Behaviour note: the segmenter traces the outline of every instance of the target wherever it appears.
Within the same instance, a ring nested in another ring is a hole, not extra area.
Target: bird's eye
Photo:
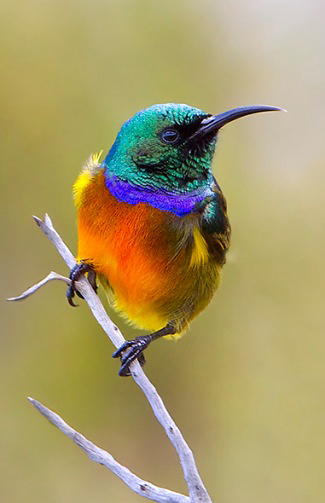
[[[175,129],[174,129],[168,128],[170,129],[165,129],[161,134],[161,138],[165,143],[172,144],[176,143],[180,137],[180,136],[179,132]]]

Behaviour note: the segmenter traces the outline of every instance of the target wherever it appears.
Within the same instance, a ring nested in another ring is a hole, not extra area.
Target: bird
[[[70,284],[66,295],[72,307],[75,293],[82,297],[76,287],[76,281],[85,274],[96,292],[98,278],[114,308],[131,323],[150,332],[127,341],[112,354],[113,358],[121,358],[120,376],[130,375],[130,364],[137,359],[142,366],[145,362],[144,351],[152,341],[161,338],[177,338],[184,334],[190,323],[210,302],[219,284],[222,270],[230,244],[231,233],[226,200],[213,174],[211,167],[220,128],[241,117],[262,112],[283,110],[277,107],[262,105],[243,106],[215,115],[185,104],[167,103],[153,105],[138,112],[123,124],[104,160],[100,161],[102,153],[92,155],[84,166],[73,187],[74,201],[78,214],[78,252],[75,265],[70,272]]]

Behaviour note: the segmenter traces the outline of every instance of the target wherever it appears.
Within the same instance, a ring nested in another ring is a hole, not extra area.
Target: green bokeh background
[[[1,115],[1,299],[17,294],[52,271],[68,273],[59,255],[33,223],[30,215],[48,213],[67,244],[76,252],[76,213],[72,203],[71,186],[89,153],[109,149],[121,124],[140,109],[157,102],[185,102],[214,114],[242,104],[262,103],[288,108],[289,114],[261,114],[230,124],[220,136],[214,170],[227,198],[234,239],[221,286],[210,307],[192,324],[190,333],[177,343],[159,341],[148,349],[146,370],[195,453],[200,472],[214,501],[225,503],[324,503],[325,493],[324,419],[325,412],[324,263],[325,227],[324,180],[325,3],[319,0],[226,1],[62,0],[1,2],[0,30],[2,75],[0,83]],[[83,302],[75,311],[67,305],[63,284],[50,284],[27,301],[16,304],[1,303],[1,327],[0,500],[7,503],[135,502],[141,500],[105,469],[89,461],[84,454],[31,408],[26,399],[30,394],[61,414],[69,423],[145,479],[179,491],[186,491],[177,457],[133,380],[117,378],[118,363],[110,359],[113,348]],[[137,333],[112,314],[128,338]]]

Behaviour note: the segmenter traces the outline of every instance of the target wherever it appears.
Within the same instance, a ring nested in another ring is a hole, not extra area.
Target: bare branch
[[[34,293],[40,288],[47,283],[54,280],[59,280],[63,281],[67,284],[70,284],[70,279],[60,275],[52,271],[42,280],[28,289],[20,295],[16,297],[8,298],[7,297],[7,301],[14,301],[23,300]]]
[[[62,240],[59,235],[54,228],[51,219],[47,213],[45,216],[44,222],[36,216],[33,217],[38,226],[39,226],[45,235],[47,236],[57,249],[63,259],[66,263],[70,269],[75,265],[76,261],[73,255],[65,244]]]
[[[72,428],[55,413],[34,399],[28,398],[37,410],[42,414],[55,426],[62,431],[65,435],[76,443],[87,455],[91,460],[107,467],[127,485],[132,490],[139,495],[160,503],[189,503],[190,501],[188,497],[184,495],[156,486],[138,477],[124,466],[119,463],[106,451],[98,447]]]
[[[211,500],[204,486],[197,469],[193,454],[183,437],[180,431],[169,414],[155,388],[144,373],[137,360],[130,365],[132,377],[145,394],[150,404],[157,419],[163,427],[172,444],[176,450],[180,460],[185,480],[188,487],[190,500],[191,503],[211,503]],[[96,294],[86,278],[82,277],[77,283],[77,287],[89,306],[95,318],[116,347],[119,347],[125,340],[118,328],[109,318],[99,298]],[[35,216],[34,218],[37,224],[57,249],[64,260],[70,269],[76,264],[74,257],[54,228],[52,223],[48,215],[46,215],[44,222]],[[27,297],[26,293],[29,295],[37,290],[37,289],[48,281],[48,277],[39,283],[20,296],[11,300],[16,300]],[[62,279],[62,276],[57,278],[51,277],[51,279]]]

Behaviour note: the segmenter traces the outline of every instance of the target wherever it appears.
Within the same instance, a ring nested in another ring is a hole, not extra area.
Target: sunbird
[[[217,115],[208,114],[199,109],[183,104],[168,103],[154,105],[138,112],[123,125],[105,159],[100,163],[100,154],[92,155],[83,168],[73,187],[74,199],[78,212],[78,248],[77,263],[70,273],[71,282],[66,294],[71,306],[76,290],[75,282],[85,273],[96,292],[96,276],[104,288],[117,311],[138,327],[151,332],[126,342],[112,354],[114,358],[121,357],[120,376],[130,375],[130,363],[137,358],[142,366],[145,362],[143,352],[153,340],[163,337],[177,338],[185,332],[189,324],[209,303],[220,282],[221,271],[230,245],[231,229],[227,215],[226,201],[211,169],[211,165],[220,128],[232,121],[247,115],[262,112],[283,110],[277,107],[262,105],[242,106]]]

